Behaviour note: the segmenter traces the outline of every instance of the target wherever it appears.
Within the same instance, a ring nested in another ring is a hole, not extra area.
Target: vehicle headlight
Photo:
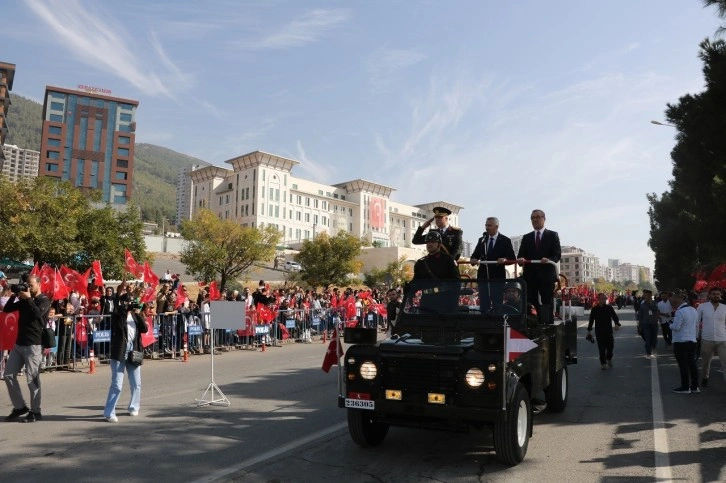
[[[484,374],[482,370],[478,368],[474,367],[468,370],[465,375],[465,381],[470,387],[475,388],[482,386],[485,380]]]
[[[362,378],[367,380],[371,380],[375,378],[377,374],[377,367],[373,362],[369,361],[364,361],[361,365],[359,369],[360,374]]]

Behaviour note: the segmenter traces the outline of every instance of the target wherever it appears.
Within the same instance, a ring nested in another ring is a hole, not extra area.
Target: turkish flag
[[[385,201],[383,198],[375,197],[371,197],[368,205],[369,211],[369,225],[373,228],[381,229],[385,227],[386,216],[385,209]]]
[[[147,303],[155,300],[156,296],[155,287],[153,286],[148,286],[144,291],[141,298],[141,302],[143,303]]]
[[[363,300],[367,299],[371,296],[371,292],[369,291],[362,291],[358,293],[358,297]]]
[[[323,361],[322,368],[324,372],[328,373],[332,366],[338,364],[339,360],[343,353],[342,345],[339,338],[336,330],[330,342]]]
[[[18,310],[13,312],[4,312],[0,313],[0,351],[8,350],[12,350],[16,342],[18,330],[18,320],[19,314]]]
[[[280,331],[282,339],[286,340],[290,338],[290,334],[288,330],[284,324],[278,322],[278,327]]]
[[[30,273],[30,276],[40,276],[40,269],[37,262],[35,262],[34,266]]]
[[[94,275],[94,281],[95,285],[99,287],[104,287],[105,283],[103,279],[101,265],[99,260],[94,260],[91,267]]]
[[[270,323],[276,317],[273,311],[265,305],[258,303],[256,307],[258,314],[258,318],[264,323]]]
[[[54,275],[53,284],[53,300],[61,300],[69,297],[69,290],[64,281],[64,280],[58,271],[55,271]]]
[[[217,286],[216,280],[210,283],[209,288],[209,293],[210,301],[213,301],[218,300],[221,298],[221,294]]]
[[[40,270],[41,286],[41,292],[48,295],[52,296],[54,291],[54,285],[55,273],[54,269],[47,265],[48,264],[44,264]]]
[[[147,260],[146,262],[145,260],[143,268],[143,274],[144,282],[149,284],[155,287],[159,284],[159,278],[152,270]]]
[[[148,328],[147,332],[141,334],[141,343],[144,348],[156,342],[156,338],[154,336],[154,330],[153,332],[154,325],[152,316],[145,317]]]
[[[187,296],[182,283],[179,283],[176,291],[177,297],[175,309],[183,305],[187,300]]]
[[[140,278],[143,274],[143,266],[137,263],[134,258],[130,251],[125,247],[125,271],[131,273],[135,277]]]
[[[68,289],[79,291],[77,292],[88,297],[87,288],[87,278],[90,273],[90,269],[83,275],[74,270],[69,268],[64,265],[61,265],[59,272],[62,279]]]
[[[347,320],[353,319],[356,317],[357,313],[356,307],[355,300],[352,295],[345,300],[346,316]]]
[[[338,297],[333,294],[330,300],[330,303],[332,308],[336,308],[338,304]]]
[[[506,332],[506,361],[511,362],[521,355],[539,346],[537,344],[526,336],[511,328],[512,327],[507,327]]]

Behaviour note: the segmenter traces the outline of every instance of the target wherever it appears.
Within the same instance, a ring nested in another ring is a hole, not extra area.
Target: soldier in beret
[[[440,233],[442,240],[442,249],[451,256],[454,260],[458,260],[461,255],[463,244],[463,231],[457,227],[450,226],[448,222],[448,217],[452,211],[444,207],[434,207],[434,216],[417,229],[412,240],[412,244],[426,244],[423,232],[434,222],[436,227],[431,229],[428,233],[435,232]]]

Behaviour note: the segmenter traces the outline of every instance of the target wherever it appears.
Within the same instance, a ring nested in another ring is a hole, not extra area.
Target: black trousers
[[[699,383],[698,378],[698,371],[696,363],[696,342],[679,342],[673,343],[673,352],[679,367],[681,382],[681,388],[687,388],[694,389],[698,388]]]
[[[553,307],[554,283],[549,274],[543,274],[538,273],[525,277],[527,285],[527,303],[533,304],[537,307],[544,305],[548,305],[549,307]]]
[[[596,333],[596,339],[598,347],[599,353],[600,363],[603,364],[612,359],[613,355],[614,345],[614,339],[612,334],[600,335]]]
[[[672,345],[672,332],[670,326],[670,324],[666,323],[665,324],[661,324],[661,328],[664,341],[665,341],[666,345]]]

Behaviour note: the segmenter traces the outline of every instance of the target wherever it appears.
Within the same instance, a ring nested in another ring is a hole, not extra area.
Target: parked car
[[[287,260],[289,261],[286,261],[284,266],[285,270],[290,271],[301,271],[302,267],[301,266],[298,262]]]

